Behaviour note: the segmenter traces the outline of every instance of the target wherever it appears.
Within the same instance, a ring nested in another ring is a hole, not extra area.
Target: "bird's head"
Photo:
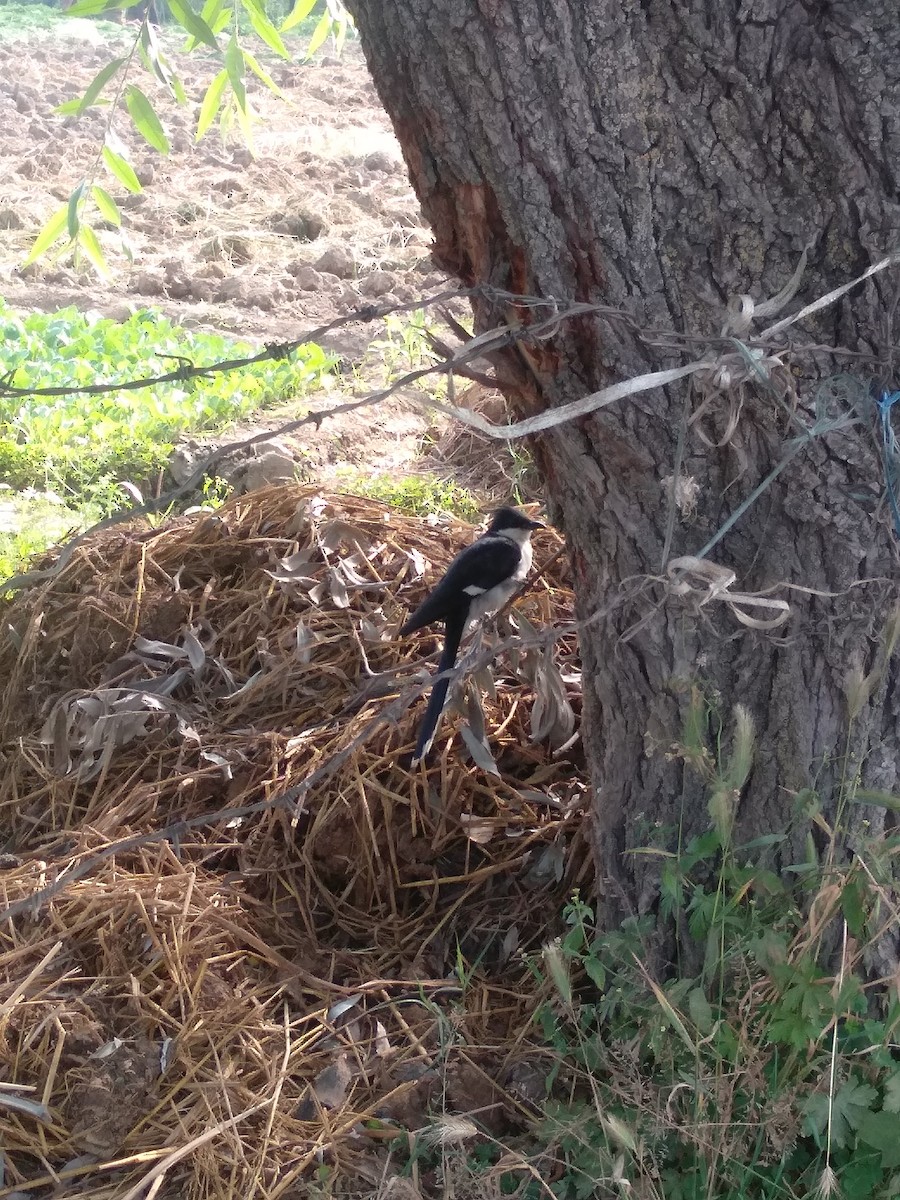
[[[543,523],[532,519],[522,512],[514,508],[508,507],[502,507],[493,514],[487,531],[490,534],[511,536],[517,541],[527,538],[535,529],[544,528]]]

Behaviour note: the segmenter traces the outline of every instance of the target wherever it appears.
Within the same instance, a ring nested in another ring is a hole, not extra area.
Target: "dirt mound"
[[[528,1112],[515,1083],[529,1054],[527,1031],[535,985],[526,963],[571,889],[589,880],[578,806],[583,784],[576,751],[551,747],[567,740],[577,696],[574,669],[560,674],[531,630],[571,619],[571,601],[551,531],[536,538],[536,565],[552,564],[515,606],[519,642],[502,656],[491,683],[484,673],[441,735],[436,763],[427,771],[406,766],[426,678],[419,657],[435,638],[400,644],[392,634],[434,574],[473,533],[463,524],[431,527],[364,500],[292,487],[260,492],[162,528],[100,534],[80,548],[58,578],[3,606],[0,675],[7,680],[0,720],[2,857],[0,931],[0,1134],[6,1153],[6,1186],[41,1194],[134,1197],[140,1184],[161,1196],[303,1196],[311,1169],[326,1170],[357,1194],[373,1190],[388,1140],[425,1122],[429,1107],[479,1115],[496,1134],[516,1128]],[[450,731],[465,724],[477,766]],[[575,647],[559,642],[570,665]]]

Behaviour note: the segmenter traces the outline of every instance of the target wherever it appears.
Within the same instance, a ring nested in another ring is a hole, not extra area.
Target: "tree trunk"
[[[897,546],[886,501],[877,416],[867,386],[891,380],[899,274],[893,266],[782,336],[796,347],[777,386],[746,384],[723,391],[678,386],[633,397],[542,434],[533,444],[552,514],[568,536],[581,618],[631,595],[583,633],[584,737],[594,788],[594,845],[607,917],[653,909],[659,889],[653,858],[627,852],[651,844],[671,849],[710,823],[709,803],[731,754],[738,703],[755,722],[755,751],[746,783],[733,769],[718,797],[736,805],[735,843],[774,830],[792,835],[771,853],[780,865],[805,856],[811,808],[853,841],[863,811],[871,828],[882,810],[847,803],[858,786],[891,792],[898,777],[898,688],[892,661]],[[896,0],[778,0],[350,0],[372,75],[398,135],[417,194],[434,230],[437,263],[463,281],[536,296],[607,304],[626,311],[639,329],[714,338],[722,332],[730,297],[749,293],[758,304],[782,290],[809,251],[791,312],[854,277],[900,244],[900,17]],[[506,352],[494,365],[518,418],[563,404],[624,378],[686,361],[679,350],[649,347],[628,325],[596,315],[562,322],[553,338]],[[699,606],[697,592],[679,596],[659,581],[672,557],[696,554],[776,467],[794,439],[820,417],[856,414],[858,422],[806,443],[709,553],[709,561],[733,571],[744,594],[771,588],[790,605],[790,619],[776,630],[747,629],[720,598]],[[481,299],[474,305],[477,329],[546,316]],[[832,357],[808,346],[840,347],[862,357]],[[823,390],[818,381],[838,373],[844,378]],[[679,487],[672,486],[681,447]]]

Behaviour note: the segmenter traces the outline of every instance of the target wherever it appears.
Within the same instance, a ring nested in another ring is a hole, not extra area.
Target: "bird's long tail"
[[[430,749],[437,724],[443,710],[451,680],[448,673],[454,668],[459,647],[465,628],[465,620],[448,619],[446,623],[444,645],[437,671],[438,677],[432,688],[425,714],[419,730],[416,747],[412,762],[416,763],[424,759]]]

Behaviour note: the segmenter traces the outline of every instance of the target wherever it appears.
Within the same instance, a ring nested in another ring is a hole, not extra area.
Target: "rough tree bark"
[[[349,0],[376,86],[396,129],[415,189],[434,231],[437,263],[468,284],[487,283],[519,293],[621,306],[644,328],[715,336],[721,331],[729,297],[748,292],[758,303],[781,290],[811,247],[793,309],[852,278],[900,243],[900,9],[890,0]],[[897,543],[891,530],[873,406],[860,401],[857,426],[816,440],[800,453],[714,549],[711,560],[734,570],[740,590],[756,591],[785,582],[838,595],[779,592],[791,604],[791,620],[774,634],[746,630],[720,605],[697,610],[654,585],[585,634],[582,645],[585,687],[584,735],[594,787],[594,846],[608,915],[652,908],[657,888],[652,861],[623,851],[708,825],[709,779],[676,749],[692,705],[709,705],[708,747],[727,752],[736,701],[748,707],[757,725],[757,755],[738,804],[736,839],[789,828],[794,834],[777,852],[783,861],[802,854],[806,822],[797,818],[798,799],[817,798],[828,821],[839,808],[851,839],[858,809],[838,803],[852,784],[891,791],[898,775],[898,687],[884,641],[896,598]],[[696,553],[778,462],[797,429],[765,387],[714,398],[694,423],[703,397],[685,387],[647,393],[540,436],[534,447],[553,515],[568,536],[582,618],[608,603],[628,578],[661,575],[680,430],[686,429],[682,472],[697,494],[676,508],[670,556]],[[684,361],[670,350],[651,350],[620,324],[593,317],[565,323],[548,343],[508,352],[495,365],[517,417],[570,401],[619,379]],[[795,344],[840,346],[870,357],[789,356],[800,396],[795,419],[807,427],[816,419],[815,379],[839,371],[882,382],[891,380],[899,272],[893,267],[818,316],[790,329]],[[851,718],[847,691],[858,672],[873,671],[871,696]],[[479,330],[528,313],[479,302],[475,314]]]

